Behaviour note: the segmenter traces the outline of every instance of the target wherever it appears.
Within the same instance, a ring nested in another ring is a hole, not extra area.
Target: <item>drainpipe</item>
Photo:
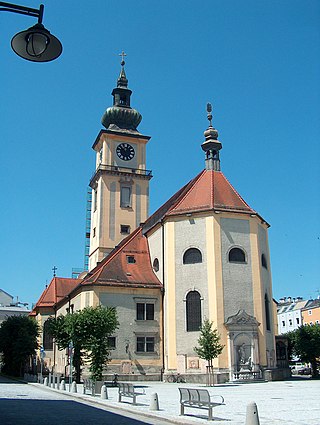
[[[163,286],[162,295],[162,344],[162,362],[161,379],[163,382],[163,377],[165,369],[165,346],[164,348],[165,342],[165,322],[164,318],[165,318],[164,312],[164,308],[165,286],[165,263],[164,265],[165,257],[165,245],[164,236],[165,234],[164,229],[164,225],[163,220],[161,220],[162,234],[162,282]]]

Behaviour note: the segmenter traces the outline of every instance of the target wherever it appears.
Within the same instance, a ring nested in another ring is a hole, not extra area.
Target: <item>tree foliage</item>
[[[207,319],[205,319],[200,329],[200,336],[198,340],[198,345],[200,346],[194,348],[194,350],[201,359],[207,360],[208,366],[212,367],[212,362],[214,358],[218,357],[221,353],[225,345],[220,344],[220,340],[221,338],[217,330],[212,328],[214,324]]]
[[[119,324],[118,322],[115,308],[97,306],[99,307],[88,307],[80,311],[50,320],[50,332],[57,342],[59,350],[68,348],[70,342],[72,342],[74,351],[73,358],[73,366],[76,368],[77,382],[80,378],[80,368],[85,359],[89,364],[91,376],[92,380],[101,380],[103,369],[110,356],[110,349],[108,345],[108,337],[112,335]]]
[[[312,368],[312,373],[313,377],[317,377],[319,374],[318,367],[320,363],[320,324],[315,324],[313,325],[305,325],[301,326],[297,329],[286,334],[289,340],[289,345],[291,353],[291,356],[297,356],[303,362],[310,363]]]
[[[34,319],[27,316],[11,316],[2,323],[0,329],[0,351],[2,354],[2,360],[3,364],[2,371],[12,376],[22,376],[24,369],[24,367],[30,355],[34,355],[38,346],[37,338],[39,334],[39,327],[37,323]]]

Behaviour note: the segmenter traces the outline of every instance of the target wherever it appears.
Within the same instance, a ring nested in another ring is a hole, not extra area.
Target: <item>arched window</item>
[[[187,294],[186,301],[186,318],[187,332],[195,331],[199,331],[199,330],[201,326],[201,300],[199,292],[195,291],[191,291]]]
[[[271,330],[270,317],[270,312],[269,299],[267,294],[265,294],[265,308],[266,324],[266,328],[269,332]]]
[[[233,247],[229,252],[229,262],[244,263],[246,262],[245,252],[240,248],[236,247]]]
[[[184,253],[183,258],[183,264],[190,264],[201,263],[202,261],[202,255],[200,251],[196,248],[190,248]]]
[[[155,272],[158,272],[159,270],[159,262],[158,258],[155,258],[153,262],[153,268]]]
[[[268,269],[267,265],[267,261],[264,253],[263,255],[262,253],[261,258],[261,263],[264,268]]]
[[[53,348],[53,338],[49,331],[49,322],[48,320],[44,322],[43,329],[43,346],[44,350],[52,350]]]

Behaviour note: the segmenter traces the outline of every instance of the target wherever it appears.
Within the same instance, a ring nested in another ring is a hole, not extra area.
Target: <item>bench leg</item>
[[[136,397],[134,394],[133,399],[133,405],[136,405]]]
[[[119,402],[121,402],[121,394],[119,392],[118,401]]]
[[[182,415],[183,417],[184,413],[184,406],[182,403],[180,406],[180,415]]]
[[[208,416],[208,420],[212,420],[213,412],[212,411],[212,407],[209,407]]]

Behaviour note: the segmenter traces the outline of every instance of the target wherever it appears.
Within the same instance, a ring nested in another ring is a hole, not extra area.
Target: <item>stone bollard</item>
[[[71,391],[69,392],[73,393],[77,393],[77,386],[75,381],[73,381],[71,385]]]
[[[150,408],[149,410],[155,411],[159,410],[159,404],[158,397],[157,393],[153,393],[151,396],[150,403]]]
[[[60,375],[57,375],[56,384],[56,389],[59,389],[60,387]]]
[[[65,380],[62,380],[59,387],[60,390],[65,391],[66,389]]]
[[[101,390],[101,399],[108,399],[108,394],[106,385],[102,385]]]
[[[259,419],[257,406],[255,402],[252,402],[247,405],[246,416],[246,421],[245,425],[260,425]]]
[[[51,387],[54,388],[55,388],[56,376],[56,375],[54,372],[52,376]]]
[[[44,380],[44,386],[48,386],[48,377],[45,377]]]

